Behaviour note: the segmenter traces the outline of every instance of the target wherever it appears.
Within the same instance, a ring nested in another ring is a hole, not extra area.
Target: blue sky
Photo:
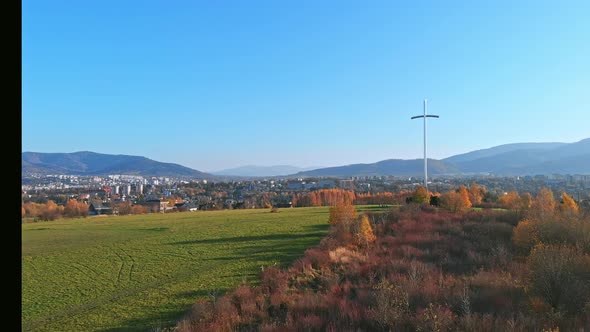
[[[409,117],[422,113],[422,99],[428,99],[429,112],[442,116],[429,122],[429,157],[437,158],[511,142],[573,142],[590,136],[590,1],[464,1],[206,1],[22,1],[22,151],[51,152],[94,151],[104,153],[142,155],[159,161],[176,162],[205,172],[249,164],[266,165],[329,166],[396,158],[420,158],[422,154],[422,123]]]

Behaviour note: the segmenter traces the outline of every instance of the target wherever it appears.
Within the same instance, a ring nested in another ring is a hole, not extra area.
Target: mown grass
[[[198,212],[112,217],[103,217],[22,224],[22,322],[24,331],[106,331],[149,330],[153,328],[173,326],[198,298],[218,295],[244,281],[256,283],[261,267],[276,263],[284,267],[301,255],[308,248],[317,244],[328,231],[328,207],[280,209],[278,213],[270,213],[268,209]]]

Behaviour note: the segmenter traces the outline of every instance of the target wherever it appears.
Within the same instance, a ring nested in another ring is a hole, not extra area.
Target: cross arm
[[[425,115],[418,115],[420,116],[415,116],[411,117],[411,119],[422,118],[426,117],[439,118],[439,116],[437,115],[429,115],[423,116]]]

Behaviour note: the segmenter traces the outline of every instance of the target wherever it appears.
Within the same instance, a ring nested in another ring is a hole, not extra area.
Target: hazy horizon
[[[418,2],[406,4],[378,0],[369,4],[337,1],[285,3],[261,1],[228,5],[190,1],[174,6],[158,2],[126,3],[110,1],[97,3],[24,1],[22,5],[22,151],[53,152],[93,151],[99,153],[137,155],[164,162],[171,162],[208,172],[249,165],[332,166],[374,162],[387,159],[422,159],[422,121],[409,118],[422,113],[422,99],[428,99],[428,113],[440,115],[440,119],[429,119],[428,157],[437,159],[504,144],[527,142],[574,142],[588,137],[590,118],[590,42],[589,2],[574,1],[554,6],[551,2],[513,3],[505,0],[488,4],[465,2]]]
[[[138,156],[145,157],[156,161],[163,162],[174,163],[189,167],[201,171],[211,173],[216,173],[233,169],[248,167],[279,167],[284,166],[305,169],[327,168],[329,167],[344,166],[354,164],[368,164],[377,162],[388,159],[423,159],[423,155],[413,158],[386,158],[377,160],[352,162],[348,163],[337,164],[329,165],[320,163],[308,166],[301,166],[297,164],[291,164],[279,163],[267,165],[261,164],[247,164],[235,165],[223,168],[215,169],[207,169],[196,167],[192,167],[173,160],[160,160],[147,156],[128,153],[113,153],[97,151],[82,150],[78,151],[23,151],[21,152],[44,153],[70,153],[87,151],[96,153],[107,154],[116,154]],[[467,151],[465,151],[439,158],[432,157],[429,153],[428,159],[444,159],[453,156],[478,150],[482,150],[494,147],[496,146],[489,146]],[[569,142],[556,142],[558,141],[551,142],[547,141],[541,142],[514,142],[496,145],[498,146],[510,144],[523,143],[573,143],[590,138],[590,137],[581,138],[581,139]]]

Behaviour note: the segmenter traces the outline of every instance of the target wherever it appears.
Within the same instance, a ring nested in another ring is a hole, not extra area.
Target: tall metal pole
[[[428,100],[424,99],[424,107],[423,105],[424,111],[424,161],[424,186],[427,190],[427,123],[426,119],[427,115],[427,101]]]
[[[410,117],[412,118],[410,119],[423,118],[424,124],[424,186],[427,190],[427,118],[430,117],[435,118],[439,118],[439,116],[437,115],[428,115],[427,112],[427,101],[428,100],[424,99],[424,106],[423,115]]]

